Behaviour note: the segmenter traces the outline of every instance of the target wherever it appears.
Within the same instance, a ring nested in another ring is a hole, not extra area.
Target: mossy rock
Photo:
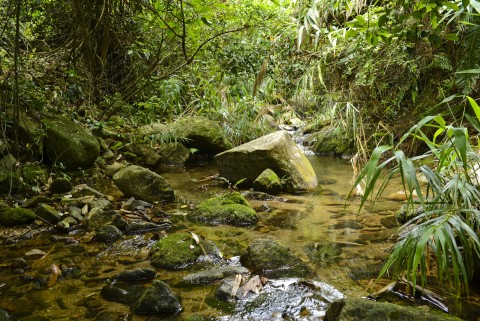
[[[89,168],[100,154],[100,145],[95,137],[90,132],[74,122],[66,118],[57,116],[49,118],[44,120],[46,130],[45,145],[46,153],[50,161],[54,163],[60,163],[64,165],[67,170],[75,170],[79,168]]]
[[[395,217],[400,224],[404,224],[415,217],[425,212],[422,207],[418,206],[414,208],[412,208],[412,206],[408,204],[403,204],[399,210],[395,213]]]
[[[314,152],[319,155],[332,155],[339,156],[347,154],[354,154],[353,140],[347,134],[340,126],[335,127],[333,126],[327,126],[320,131],[312,134],[306,138],[306,144],[309,145]]]
[[[292,253],[289,248],[281,245],[275,241],[270,239],[258,239],[249,245],[246,251],[241,257],[242,265],[250,269],[255,273],[261,275],[271,278],[288,277],[307,277],[312,276],[313,272],[309,266],[299,258]]]
[[[183,144],[179,143],[171,142],[173,143],[169,143],[161,144],[158,150],[158,154],[159,154],[161,158],[160,163],[167,166],[183,166],[189,157],[191,153],[189,151]]]
[[[136,165],[132,165],[119,171],[113,175],[113,180],[116,186],[127,196],[153,203],[153,202],[172,201],[176,198],[173,190],[166,180],[161,176],[151,170]]]
[[[35,212],[36,215],[49,223],[54,224],[55,224],[60,221],[62,217],[60,215],[58,211],[53,207],[49,205],[45,204],[39,204]]]
[[[0,193],[5,193],[14,192],[18,190],[21,184],[20,179],[20,173],[16,165],[18,161],[10,154],[9,154],[0,160]]]
[[[181,312],[183,308],[178,299],[175,293],[171,290],[167,284],[161,281],[157,280],[152,282],[152,284],[142,295],[134,307],[135,313],[142,314],[173,314]]]
[[[122,233],[116,226],[112,225],[107,225],[99,227],[96,231],[95,240],[99,242],[101,242],[109,244],[113,243],[118,240],[122,237]]]
[[[282,188],[282,181],[274,171],[268,168],[267,168],[257,177],[253,183],[253,186],[255,190],[272,194],[276,194],[280,192]]]
[[[177,125],[180,129],[178,132],[178,136],[186,139],[184,143],[187,148],[194,148],[203,154],[209,154],[213,155],[226,150],[231,147],[225,138],[224,133],[219,123],[203,117],[196,116],[196,117],[181,118],[177,121]]]
[[[50,191],[53,193],[66,193],[72,190],[73,186],[71,182],[68,178],[58,178],[54,180],[53,181],[50,187]]]
[[[236,226],[250,226],[256,224],[259,220],[255,211],[244,197],[239,192],[232,192],[213,198],[207,200],[198,205],[195,211],[188,214],[189,219],[209,225],[215,225],[224,224]]]
[[[22,208],[14,208],[4,207],[0,209],[0,225],[11,227],[12,226],[23,225],[32,223],[35,220],[36,216],[34,212],[28,209]]]
[[[193,238],[191,233],[177,233],[163,238],[156,242],[152,247],[150,251],[151,259],[151,264],[155,267],[169,269],[171,270],[184,268],[192,264],[206,251],[207,253],[211,252],[213,246],[212,243],[200,239],[200,246],[196,244],[195,240]]]

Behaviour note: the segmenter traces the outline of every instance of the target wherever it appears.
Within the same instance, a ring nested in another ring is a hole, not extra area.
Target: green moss
[[[262,172],[256,179],[253,183],[254,188],[259,191],[275,194],[281,191],[282,187],[282,181],[274,171],[268,168]]]
[[[156,267],[168,269],[179,269],[195,262],[202,253],[202,249],[196,244],[190,233],[180,233],[174,234],[161,239],[153,245],[150,254],[152,255],[151,260],[151,264]],[[201,239],[201,246],[204,243]]]
[[[35,220],[36,216],[35,216],[34,212],[28,209],[20,208],[13,208],[5,207],[0,209],[0,225],[7,226],[14,226],[27,224],[31,223]]]
[[[201,203],[194,212],[189,214],[190,219],[210,225],[214,225],[225,224],[237,226],[248,226],[256,224],[258,221],[258,216],[246,199],[239,192],[233,192],[217,197],[209,199]]]

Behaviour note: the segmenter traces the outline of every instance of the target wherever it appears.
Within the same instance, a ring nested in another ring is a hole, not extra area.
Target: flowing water
[[[279,199],[272,201],[251,200],[260,217],[260,221],[255,227],[247,228],[224,226],[210,227],[195,225],[185,219],[186,213],[202,200],[224,192],[224,187],[219,181],[207,178],[217,173],[213,165],[161,173],[177,192],[177,202],[167,205],[156,204],[154,210],[167,215],[174,224],[167,234],[182,230],[187,230],[214,241],[226,258],[236,262],[250,242],[258,238],[272,238],[291,249],[294,253],[313,267],[317,276],[314,282],[332,300],[343,295],[349,297],[362,297],[370,294],[367,290],[381,267],[392,244],[390,237],[397,228],[393,213],[401,206],[399,202],[380,199],[375,205],[369,204],[358,214],[359,200],[344,201],[351,187],[352,169],[347,160],[311,156],[310,160],[317,174],[322,190],[312,193],[297,195],[281,195]],[[273,295],[263,303],[263,308],[250,313],[252,303],[247,301],[236,307],[222,305],[212,299],[214,290],[218,285],[188,287],[180,286],[177,281],[193,270],[171,271],[157,269],[156,279],[166,281],[180,297],[184,310],[181,315],[162,318],[129,314],[129,309],[126,305],[105,301],[100,294],[101,289],[119,272],[135,268],[151,268],[148,258],[149,248],[158,236],[152,233],[125,237],[112,245],[107,245],[91,242],[92,234],[81,230],[70,235],[74,240],[53,243],[49,240],[52,232],[45,230],[18,229],[17,234],[24,233],[18,242],[10,244],[4,239],[0,256],[0,307],[15,314],[22,320],[94,320],[99,311],[112,311],[119,314],[117,320],[181,320],[194,312],[229,320],[262,320],[267,318],[263,314],[288,301],[294,315],[301,316],[302,311],[296,311],[296,306],[304,301],[311,286],[289,286],[296,281],[274,281],[267,287]],[[28,270],[22,275],[11,269],[13,259],[24,257],[25,252],[35,248],[48,253],[44,259],[31,262]],[[62,277],[49,283],[52,264],[60,266],[64,272]],[[108,183],[96,187],[105,193],[116,197],[120,195],[113,185]],[[307,299],[320,311],[325,304],[313,299]],[[311,317],[304,320],[322,320],[321,312],[317,318]],[[385,194],[401,189],[397,185]],[[290,287],[287,295],[279,290]]]

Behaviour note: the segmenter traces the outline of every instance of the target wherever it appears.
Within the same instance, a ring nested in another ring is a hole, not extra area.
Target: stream
[[[372,285],[392,245],[390,238],[398,226],[393,216],[401,203],[383,198],[373,204],[369,203],[358,214],[359,199],[344,201],[351,187],[352,169],[349,161],[335,158],[309,156],[323,190],[312,193],[293,195],[282,194],[275,201],[249,200],[259,215],[260,221],[255,227],[211,226],[196,225],[185,219],[185,214],[201,201],[226,191],[221,181],[205,178],[216,174],[215,165],[158,172],[172,185],[178,197],[173,204],[156,204],[152,210],[166,216],[173,224],[169,231],[126,236],[111,245],[91,242],[91,234],[83,230],[72,231],[70,241],[51,242],[52,232],[45,228],[36,230],[20,229],[21,240],[12,244],[5,240],[0,255],[0,308],[11,311],[21,320],[183,320],[193,314],[208,316],[207,320],[286,320],[285,315],[271,316],[286,306],[291,310],[292,320],[322,320],[326,306],[325,301],[332,301],[344,296],[359,298],[379,289],[389,281]],[[324,294],[323,299],[316,300],[310,283],[306,285],[296,280],[273,280],[265,288],[265,301],[261,304],[246,299],[236,305],[218,303],[212,295],[219,284],[186,287],[179,285],[178,280],[196,270],[192,269],[169,271],[157,268],[155,279],[166,282],[180,298],[184,311],[178,315],[164,317],[132,314],[127,305],[104,300],[100,293],[103,287],[122,271],[138,268],[152,268],[148,258],[149,247],[164,233],[170,234],[182,230],[189,231],[214,242],[228,261],[234,264],[252,241],[259,238],[271,238],[286,246],[315,270],[314,287]],[[23,274],[12,273],[11,262],[22,257],[31,249],[39,249],[47,253],[44,259],[32,262],[27,272]],[[99,182],[95,188],[119,201],[125,200],[112,182]],[[63,276],[51,285],[45,285],[52,263],[63,268]],[[476,289],[472,289],[470,302],[477,312],[479,298]],[[475,316],[463,311],[462,316],[468,320],[478,320]],[[300,305],[310,308],[308,317],[301,313]],[[400,186],[393,186],[384,195],[400,190]],[[97,317],[103,311],[106,318]]]

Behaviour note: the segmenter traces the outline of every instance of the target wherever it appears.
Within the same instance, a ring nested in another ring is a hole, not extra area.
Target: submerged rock
[[[102,298],[108,301],[116,302],[127,305],[131,305],[135,303],[141,296],[145,292],[146,288],[144,285],[136,283],[135,284],[124,282],[116,282],[116,283],[104,286],[101,291]]]
[[[286,131],[277,131],[277,132],[264,136],[214,156],[221,176],[229,180],[232,184],[246,178],[244,183],[251,186],[257,177],[265,170],[269,168],[284,180],[284,188],[288,191],[292,192],[306,190],[312,190],[316,188],[318,184],[316,175],[310,163],[303,153]]]
[[[274,171],[269,168],[267,168],[257,177],[253,183],[253,186],[255,190],[272,194],[276,194],[280,192],[282,188],[282,181]]]
[[[132,165],[117,172],[113,177],[115,185],[128,197],[133,197],[150,202],[173,201],[175,198],[174,191],[165,179],[161,176],[145,168],[136,165]]]
[[[207,270],[187,275],[183,277],[181,283],[186,285],[190,285],[209,284],[214,282],[219,281],[227,277],[238,274],[248,274],[249,270],[244,267],[238,266],[227,266],[225,267],[221,267]]]
[[[122,233],[116,226],[110,225],[104,225],[106,226],[99,227],[96,231],[95,240],[99,242],[109,243],[113,243],[118,240],[122,237]]]
[[[12,226],[23,225],[32,223],[35,220],[36,216],[34,212],[28,209],[22,208],[14,208],[4,207],[0,209],[0,225],[11,227]]]
[[[181,312],[183,308],[177,298],[176,294],[171,290],[167,284],[161,281],[156,280],[152,284],[143,294],[138,301],[134,308],[135,313],[142,314],[159,314],[164,313],[173,314]]]
[[[189,213],[188,216],[191,220],[197,221],[209,225],[215,225],[224,224],[238,226],[248,226],[256,224],[258,221],[258,217],[255,211],[244,197],[239,192],[232,192],[213,198],[207,200],[198,205],[194,212]]]
[[[152,279],[156,276],[156,272],[154,270],[145,268],[139,268],[132,270],[128,270],[121,272],[117,275],[116,279],[120,281],[133,282],[148,280]]]
[[[433,312],[413,307],[401,306],[386,302],[378,302],[362,299],[345,299],[343,304],[332,304],[326,314],[325,321],[361,321],[365,320],[374,321],[394,320],[411,321],[461,321],[459,319],[437,311]]]
[[[241,261],[244,266],[250,269],[255,273],[269,278],[290,277],[306,277],[311,276],[313,272],[309,266],[299,258],[294,255],[288,248],[281,245],[275,241],[270,239],[257,239],[250,244],[245,252],[241,257]]]
[[[191,233],[178,233],[176,234],[170,235],[161,239],[153,245],[150,252],[151,258],[151,264],[156,267],[168,269],[179,269],[184,268],[198,260],[201,255],[215,256],[218,250],[212,242],[199,239],[199,244],[197,244]]]
[[[90,132],[74,122],[66,118],[57,116],[44,120],[46,134],[45,141],[45,147],[48,158],[51,162],[63,164],[68,170],[75,170],[79,168],[89,168],[100,154],[100,145],[95,137]]]

